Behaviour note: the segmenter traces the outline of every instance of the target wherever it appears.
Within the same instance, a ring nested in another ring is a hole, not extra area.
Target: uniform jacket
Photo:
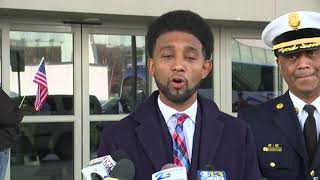
[[[0,150],[7,149],[5,148],[10,148],[15,142],[16,138],[18,134],[18,124],[22,119],[22,114],[12,101],[2,89],[0,89]]]
[[[226,172],[228,180],[257,180],[260,174],[258,167],[253,140],[252,134],[248,126],[244,121],[240,121],[218,110],[216,104],[212,101],[198,95],[198,100],[199,104],[197,113],[192,155],[191,168],[191,179],[196,180],[196,171],[209,164],[214,166],[216,170],[222,170]],[[172,140],[167,126],[158,106],[157,99],[159,92],[156,91],[130,115],[119,122],[109,129],[103,129],[102,138],[98,154],[100,156],[110,154],[117,150],[122,150],[128,153],[135,166],[135,180],[150,180],[152,174],[160,170],[165,164],[173,162],[172,153]]]
[[[270,180],[309,180],[314,179],[309,175],[319,176],[320,164],[320,146],[310,166],[305,144],[303,132],[294,107],[288,92],[285,93],[285,94],[273,100],[239,112],[238,117],[247,121],[250,125],[253,132],[257,149],[258,158],[262,174]]]

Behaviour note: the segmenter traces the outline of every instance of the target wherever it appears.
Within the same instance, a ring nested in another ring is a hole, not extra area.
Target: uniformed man
[[[289,89],[285,94],[275,99],[252,108],[240,111],[238,117],[248,121],[254,133],[259,158],[260,168],[263,176],[271,180],[315,180],[320,178],[320,144],[319,140],[320,124],[320,13],[301,11],[286,14],[272,21],[264,30],[262,34],[262,38],[266,45],[273,49],[279,69],[287,84]]]

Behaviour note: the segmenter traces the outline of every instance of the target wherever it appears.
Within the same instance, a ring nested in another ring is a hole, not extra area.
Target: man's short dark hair
[[[202,17],[195,13],[190,11],[184,10],[175,10],[177,11],[172,11],[164,14],[156,19],[148,28],[146,40],[147,49],[149,57],[153,57],[153,54],[157,38],[163,34],[168,32],[177,31],[189,33],[196,37],[200,41],[202,45],[205,59],[210,59],[213,49],[213,36],[210,27],[206,21]]]

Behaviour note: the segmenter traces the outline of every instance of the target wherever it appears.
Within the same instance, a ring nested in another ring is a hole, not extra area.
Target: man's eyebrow
[[[164,49],[171,49],[175,47],[171,44],[167,44],[159,47],[160,51]]]
[[[200,53],[196,47],[191,45],[187,45],[186,47],[185,45],[184,52],[187,53],[193,53],[198,54],[201,53],[199,54],[203,53],[201,49]]]
[[[197,48],[193,47],[195,46],[187,45],[185,48],[185,50],[190,51],[197,51]]]
[[[184,51],[187,52],[196,52],[198,51],[196,47],[192,45],[187,45],[184,47]],[[159,49],[160,51],[168,49],[174,49],[175,47],[174,45],[170,44],[166,44],[162,46],[159,46]]]

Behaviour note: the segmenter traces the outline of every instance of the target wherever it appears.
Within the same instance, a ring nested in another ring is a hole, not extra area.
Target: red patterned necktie
[[[177,120],[175,131],[172,136],[173,140],[173,150],[174,164],[176,164],[178,166],[184,166],[189,174],[190,164],[185,138],[183,130],[183,124],[184,122],[188,117],[189,116],[183,113],[178,113],[174,115],[173,115]]]

